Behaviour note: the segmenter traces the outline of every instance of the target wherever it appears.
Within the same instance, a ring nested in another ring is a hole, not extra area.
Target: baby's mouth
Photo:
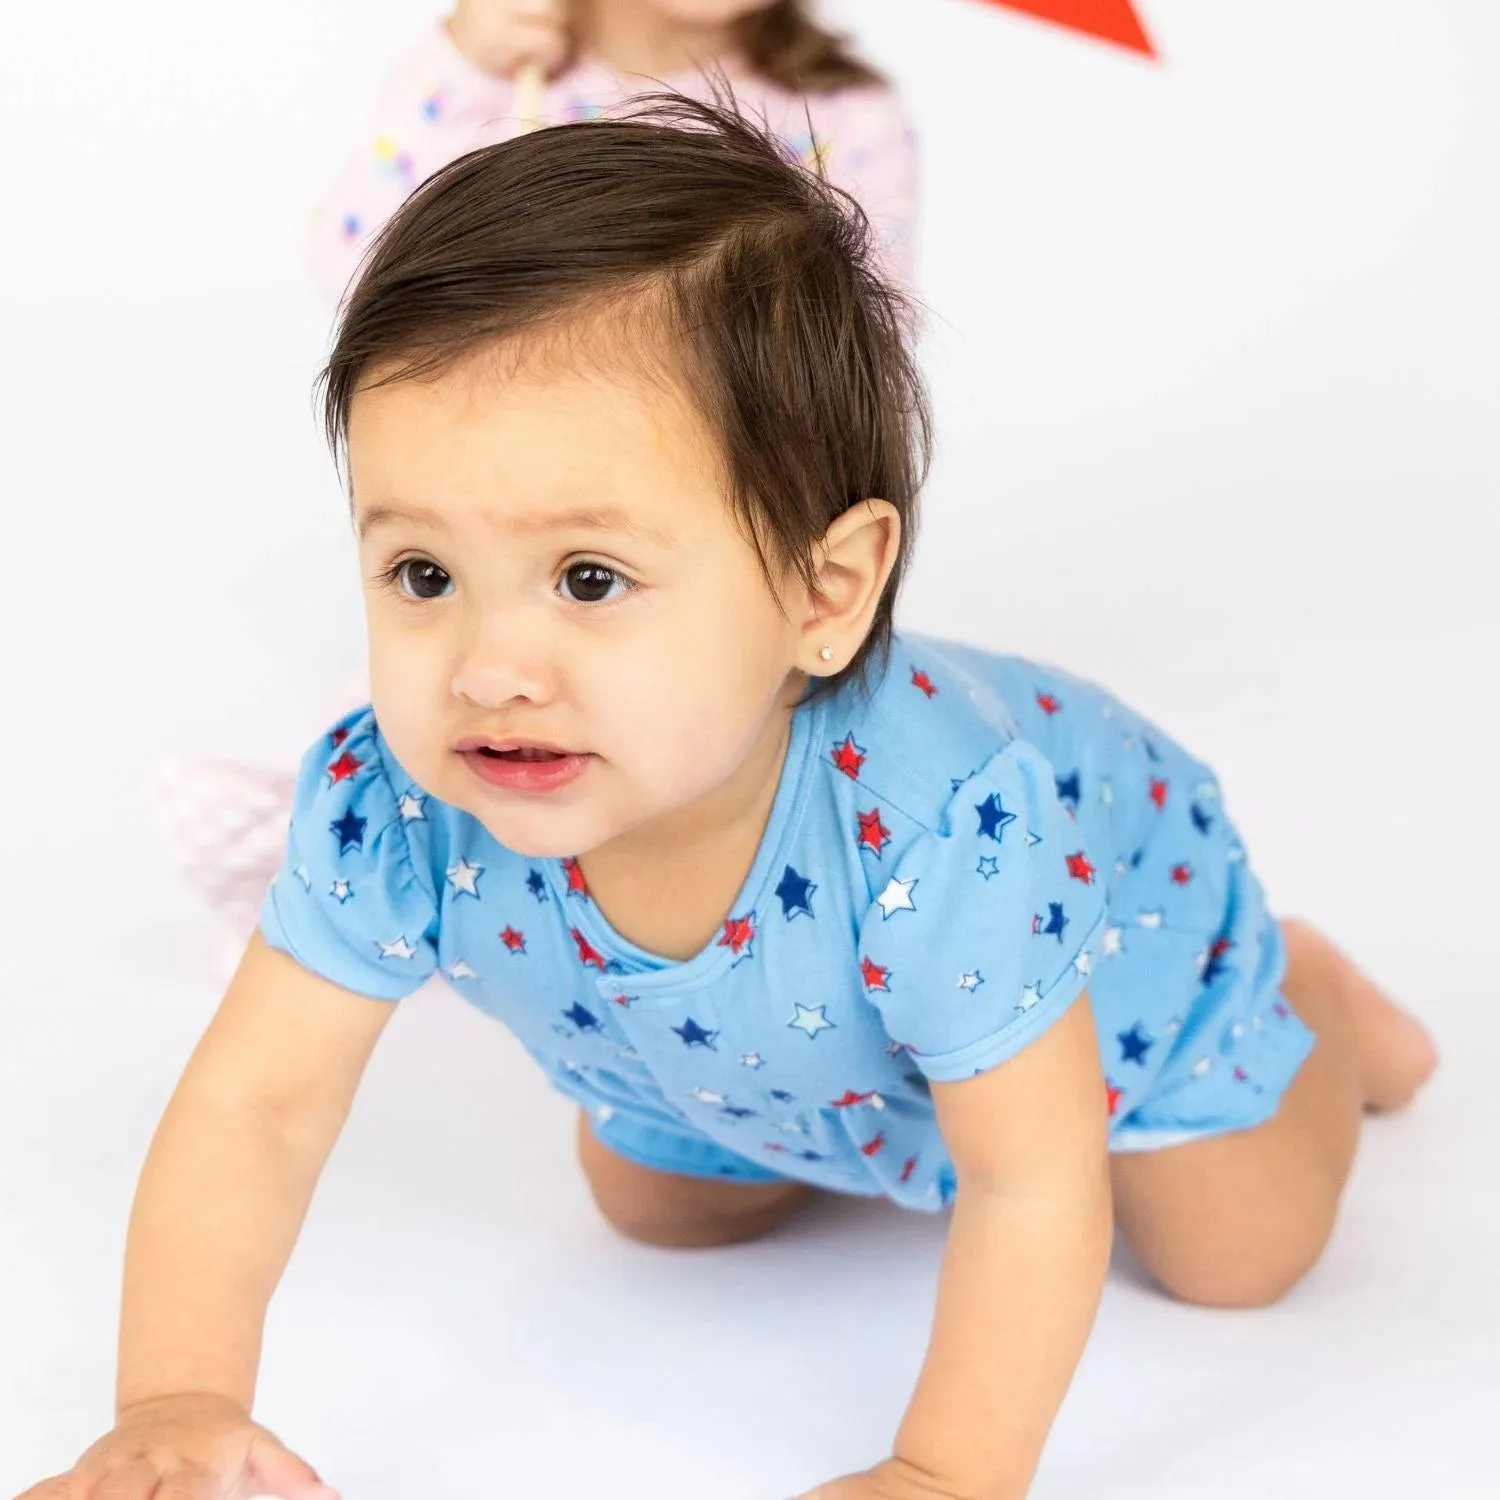
[[[535,747],[519,747],[514,749],[502,750],[487,746],[479,746],[477,752],[487,758],[517,762],[541,762],[552,761],[566,758],[567,753]]]

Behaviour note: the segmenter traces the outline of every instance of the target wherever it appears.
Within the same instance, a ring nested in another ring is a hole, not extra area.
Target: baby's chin
[[[584,808],[549,807],[545,804],[509,807],[493,803],[483,804],[466,798],[454,804],[472,815],[503,848],[524,858],[543,859],[562,859],[583,856],[609,842],[625,829],[593,812]]]

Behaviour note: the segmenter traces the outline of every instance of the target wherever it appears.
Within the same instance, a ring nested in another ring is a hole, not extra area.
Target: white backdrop
[[[1414,1116],[1373,1129],[1329,1260],[1285,1307],[1246,1317],[1170,1307],[1121,1266],[1035,1494],[1059,1497],[1490,1496],[1500,1464],[1500,1296],[1494,1279],[1497,1013],[1494,904],[1497,484],[1500,7],[1468,0],[1144,0],[1162,66],[963,0],[846,0],[838,8],[907,91],[925,146],[922,272],[941,446],[906,623],[1044,657],[1105,680],[1217,765],[1274,900],[1321,920],[1435,1024],[1448,1064]],[[302,217],[350,137],[382,63],[431,14],[423,0],[264,0],[250,8],[79,0],[0,13],[0,409],[5,537],[0,946],[0,1494],[63,1466],[107,1424],[118,1260],[134,1172],[171,1083],[215,1000],[212,932],[171,874],[149,788],[153,766],[175,749],[292,761],[360,654],[357,598],[340,497],[308,401],[329,319],[297,259]],[[569,1160],[569,1119],[499,1029],[435,993],[409,1006],[387,1036],[272,1317],[261,1412],[355,1500],[471,1494],[770,1497],[879,1456],[919,1358],[942,1227],[863,1204],[827,1205],[781,1240],[716,1257],[663,1257],[616,1243],[594,1221]]]

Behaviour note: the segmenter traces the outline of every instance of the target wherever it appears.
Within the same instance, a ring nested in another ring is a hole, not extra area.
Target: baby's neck
[[[736,47],[736,28],[731,24],[692,26],[672,19],[652,0],[575,0],[574,27],[582,48],[618,74],[662,78],[709,64],[730,54]]]
[[[734,901],[756,860],[775,801],[790,740],[790,712],[776,715],[761,742],[737,770],[732,780],[710,795],[645,829],[632,832],[582,857],[579,862],[593,900],[616,932],[662,959],[683,962],[697,955],[720,933]]]

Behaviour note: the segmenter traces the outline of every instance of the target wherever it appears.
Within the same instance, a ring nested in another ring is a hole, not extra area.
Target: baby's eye
[[[584,562],[571,565],[566,569],[558,585],[564,596],[576,602],[592,604],[606,602],[630,590],[634,585],[622,574],[601,564]]]
[[[393,571],[393,577],[403,593],[409,598],[420,601],[429,601],[449,594],[454,586],[451,576],[437,564],[427,559],[413,558],[400,563]]]

